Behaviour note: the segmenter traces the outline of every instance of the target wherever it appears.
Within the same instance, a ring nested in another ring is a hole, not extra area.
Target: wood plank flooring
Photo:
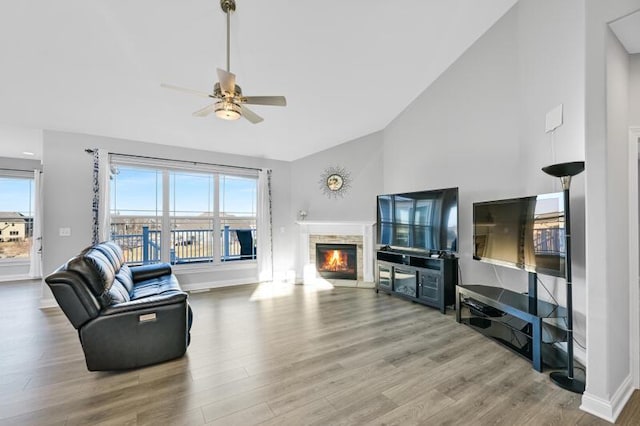
[[[467,327],[456,323],[453,314],[442,315],[436,310],[363,289],[342,288],[324,289],[302,286],[242,286],[189,295],[194,312],[192,342],[185,357],[156,366],[120,373],[88,373],[76,332],[59,310],[42,311],[37,308],[40,289],[36,282],[0,284],[0,336],[0,425],[164,425],[254,425],[337,425],[492,424],[517,425],[564,424],[598,425],[608,424],[578,409],[580,397],[551,385],[547,374],[535,373],[530,363]],[[640,417],[640,399],[635,395],[635,407],[625,409],[620,424],[638,424]]]

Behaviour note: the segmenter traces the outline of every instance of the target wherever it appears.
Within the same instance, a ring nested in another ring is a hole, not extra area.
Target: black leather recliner
[[[183,356],[188,346],[192,314],[187,301],[187,294],[182,291],[168,264],[156,264],[133,267],[126,266],[121,248],[113,242],[104,242],[88,248],[61,267],[45,279],[59,305],[73,326],[78,330],[88,369],[94,371],[129,369],[157,363]]]

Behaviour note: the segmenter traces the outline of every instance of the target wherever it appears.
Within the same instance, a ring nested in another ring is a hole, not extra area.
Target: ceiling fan
[[[230,72],[230,12],[235,11],[236,7],[235,0],[220,0],[221,8],[225,12],[227,20],[227,57],[226,70],[218,68],[217,71],[219,82],[215,83],[213,93],[207,93],[162,83],[162,87],[193,94],[204,97],[215,99],[215,103],[208,105],[201,109],[193,113],[193,116],[200,117],[205,117],[215,112],[217,117],[228,120],[236,120],[242,116],[254,124],[261,123],[264,119],[248,108],[244,104],[278,106],[286,106],[286,100],[284,96],[244,96],[240,87],[236,83],[236,75]]]

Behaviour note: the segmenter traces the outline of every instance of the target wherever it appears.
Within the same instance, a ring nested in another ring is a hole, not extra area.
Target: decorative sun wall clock
[[[350,187],[351,180],[349,172],[345,168],[338,166],[325,168],[319,182],[320,188],[327,197],[332,198],[343,197]]]

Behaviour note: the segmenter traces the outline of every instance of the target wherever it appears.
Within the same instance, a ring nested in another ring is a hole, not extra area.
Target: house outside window
[[[220,169],[201,167],[176,167],[175,162],[158,160],[143,162],[116,157],[112,159],[111,202],[111,238],[122,247],[128,264],[140,264],[167,262],[177,265],[217,264],[242,261],[255,261],[257,190],[257,173],[241,169],[226,168]]]
[[[0,262],[16,262],[29,260],[32,241],[33,219],[33,192],[34,187],[33,174],[29,172],[6,172],[0,171],[0,225]]]

